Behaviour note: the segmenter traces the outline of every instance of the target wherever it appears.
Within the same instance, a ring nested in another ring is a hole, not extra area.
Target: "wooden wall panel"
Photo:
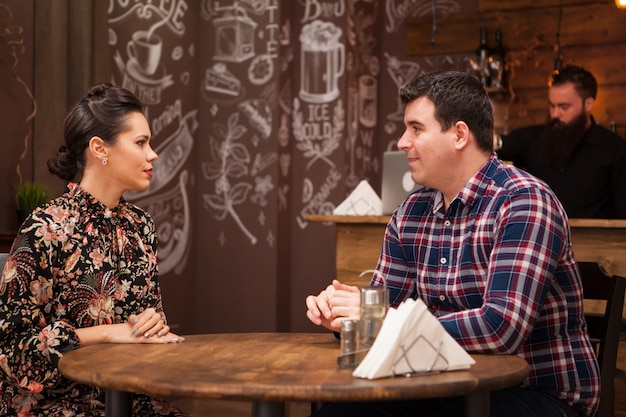
[[[437,30],[435,48],[431,44],[432,21],[430,17],[407,20],[406,39],[406,55],[427,55],[468,53],[473,55],[478,45],[480,27],[487,27],[490,44],[493,44],[493,33],[498,28],[503,29],[503,45],[506,50],[528,50],[540,48],[553,48],[556,42],[556,32],[559,13],[559,7],[544,7],[522,10],[502,11],[468,14],[457,14],[437,18]],[[560,39],[561,46],[582,45],[592,45],[622,42],[626,41],[626,11],[618,10],[613,3],[590,3],[563,8]]]
[[[626,85],[626,43],[618,44],[608,44],[592,46],[562,48],[562,54],[566,64],[570,63],[583,66],[594,74],[601,88],[607,85]],[[545,87],[553,67],[555,55],[552,50],[542,50],[529,53],[522,51],[511,51],[507,53],[507,60],[514,68],[514,72],[510,74],[509,78],[514,88],[538,88]]]
[[[481,12],[499,10],[508,10],[521,9],[538,8],[554,6],[557,7],[562,4],[564,6],[595,3],[614,3],[614,0],[478,0],[479,9]]]

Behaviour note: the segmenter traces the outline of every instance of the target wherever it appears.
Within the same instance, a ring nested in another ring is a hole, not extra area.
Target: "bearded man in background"
[[[596,79],[590,72],[581,67],[568,65],[553,76],[548,92],[550,117],[548,123],[516,129],[507,135],[494,136],[494,147],[500,159],[508,161],[545,181],[553,190],[561,202],[570,218],[626,218],[626,140],[596,123],[591,113],[594,106],[598,88]]]

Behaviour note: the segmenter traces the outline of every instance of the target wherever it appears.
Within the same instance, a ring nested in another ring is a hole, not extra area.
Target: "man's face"
[[[574,84],[569,83],[550,87],[548,93],[548,98],[551,123],[555,125],[564,126],[569,124],[576,119],[581,117],[581,113],[587,120],[588,114],[587,105],[581,96],[576,91]],[[594,99],[586,99],[588,101]]]
[[[562,85],[550,87],[549,92],[550,118],[542,135],[542,157],[547,165],[555,165],[562,168],[566,167],[571,161],[584,137],[586,131],[591,122],[589,113],[593,105],[593,99],[589,98],[584,101],[577,93],[572,82]]]
[[[427,97],[421,97],[406,105],[404,115],[405,130],[398,142],[397,147],[406,153],[413,181],[419,184],[437,189],[441,186],[438,182],[445,181],[446,166],[450,165],[450,159],[454,152],[454,142],[455,136],[452,132],[452,128],[447,131],[443,132],[440,124],[434,117],[435,106]]]

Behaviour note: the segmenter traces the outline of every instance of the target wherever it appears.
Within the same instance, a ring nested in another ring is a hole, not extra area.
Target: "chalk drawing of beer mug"
[[[345,51],[344,46],[340,41],[342,30],[330,22],[314,21],[303,27],[300,35],[301,49],[301,83],[299,95],[302,100],[313,103],[323,103],[331,101],[339,96],[338,79],[343,75],[345,68]]]

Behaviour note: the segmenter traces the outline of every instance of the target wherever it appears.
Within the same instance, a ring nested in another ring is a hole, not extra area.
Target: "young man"
[[[550,120],[546,124],[527,127],[516,130],[496,141],[494,148],[502,160],[509,161],[547,182],[560,200],[570,218],[626,218],[626,140],[597,124],[591,114],[597,93],[597,82],[592,74],[580,67],[569,65],[553,77],[548,93]]]
[[[599,368],[584,324],[580,275],[573,256],[567,216],[555,195],[542,181],[514,167],[503,164],[492,151],[493,114],[488,97],[478,80],[464,72],[446,72],[424,75],[401,90],[400,97],[405,107],[404,122],[406,129],[398,143],[398,148],[405,151],[414,181],[425,186],[411,195],[397,208],[387,226],[377,269],[387,279],[392,307],[406,299],[420,297],[454,339],[470,353],[516,354],[527,360],[531,368],[529,376],[522,386],[492,393],[492,417],[545,417],[594,415],[598,404],[599,390]],[[369,403],[332,403],[318,411],[314,416],[457,416],[462,414],[462,401],[458,399]],[[342,319],[359,317],[359,289],[335,281],[318,295],[306,297],[307,316],[314,323],[338,331]],[[383,285],[377,273],[373,285]]]

